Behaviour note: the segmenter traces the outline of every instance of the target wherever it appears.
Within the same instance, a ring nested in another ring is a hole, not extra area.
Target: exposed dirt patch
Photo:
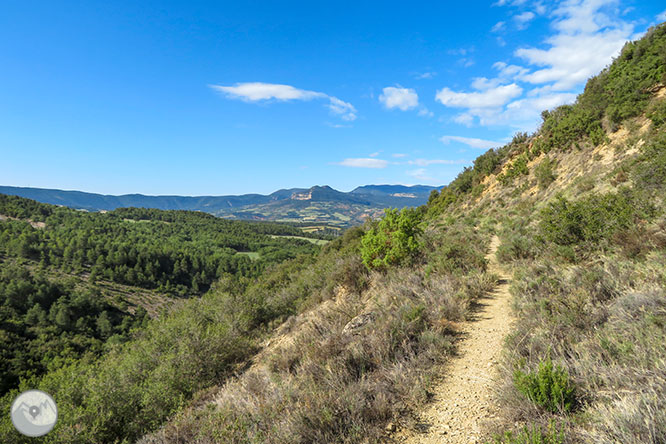
[[[405,444],[432,444],[439,443],[464,444],[481,442],[481,432],[484,424],[493,421],[497,414],[498,408],[494,400],[494,391],[499,385],[495,381],[498,376],[498,365],[505,336],[510,332],[513,319],[510,305],[509,278],[496,261],[495,254],[500,241],[496,235],[492,240],[490,251],[487,256],[490,262],[490,271],[500,276],[497,286],[493,292],[480,302],[474,319],[461,325],[462,338],[458,344],[459,354],[451,359],[447,365],[442,368],[442,375],[434,390],[433,401],[417,414],[418,421],[414,429],[402,430],[395,434],[396,441]]]
[[[0,221],[11,220],[23,221],[29,223],[33,228],[42,229],[46,227],[46,226],[45,222],[36,222],[29,219],[20,219],[0,214]]]

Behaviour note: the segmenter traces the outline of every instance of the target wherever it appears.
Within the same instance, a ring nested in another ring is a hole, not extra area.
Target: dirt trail
[[[406,444],[466,444],[480,442],[480,427],[483,422],[492,420],[496,413],[496,407],[493,402],[493,391],[497,386],[493,381],[497,374],[497,368],[504,339],[511,329],[512,315],[510,307],[509,276],[504,272],[495,259],[495,253],[500,242],[496,235],[492,240],[488,257],[490,271],[501,277],[495,290],[480,302],[473,320],[465,323],[462,329],[462,339],[456,344],[459,351],[442,370],[442,380],[435,386],[433,401],[417,414],[417,430],[404,430],[396,434],[397,441]]]

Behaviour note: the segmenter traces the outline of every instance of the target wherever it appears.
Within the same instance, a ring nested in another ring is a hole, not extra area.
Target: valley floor
[[[496,381],[504,339],[510,331],[513,320],[510,303],[509,278],[497,262],[495,253],[500,243],[498,237],[494,235],[487,258],[489,262],[489,271],[499,277],[498,285],[486,298],[479,300],[472,320],[463,324],[460,329],[461,339],[457,345],[458,353],[442,368],[441,379],[434,387],[432,402],[425,406],[422,411],[417,413],[417,423],[414,430],[408,429],[397,432],[395,436],[397,442],[408,444],[433,444],[437,443],[464,444],[481,442],[481,427],[484,422],[492,421],[498,411],[494,401],[494,389],[499,386]]]

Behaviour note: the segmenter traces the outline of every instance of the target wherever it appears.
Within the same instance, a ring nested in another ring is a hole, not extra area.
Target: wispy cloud
[[[535,14],[531,11],[527,11],[520,14],[514,15],[513,19],[516,23],[518,29],[522,30],[526,28],[528,23],[535,18]]]
[[[418,169],[406,171],[406,174],[418,180],[423,183],[431,183],[436,182],[436,178],[430,177],[426,169],[424,168],[418,168]]]
[[[437,73],[435,72],[425,72],[423,73],[417,73],[414,77],[418,80],[427,79],[431,79],[436,76]]]
[[[471,138],[459,136],[454,136],[448,135],[440,138],[439,140],[444,143],[448,144],[452,141],[460,142],[473,148],[482,149],[487,149],[502,146],[504,143],[499,142],[476,138]]]
[[[401,153],[395,153],[391,155],[391,156],[395,158],[403,158],[408,156],[407,154]]]
[[[657,15],[656,17],[659,22],[663,22],[666,21],[666,10],[664,10],[664,11]]]
[[[418,96],[414,89],[404,88],[399,85],[395,87],[387,87],[383,88],[382,93],[379,97],[379,101],[388,109],[399,109],[403,111],[409,110],[418,107]]]
[[[429,118],[434,117],[434,113],[426,108],[425,107],[421,107],[418,112],[419,117],[420,116],[427,117]]]
[[[505,29],[506,22],[502,21],[499,21],[491,28],[491,32],[499,32]]]
[[[519,6],[524,4],[528,0],[498,0],[498,1],[492,4],[492,6],[504,6],[508,4],[514,6]]]
[[[272,100],[283,101],[309,101],[315,99],[321,99],[328,100],[327,108],[333,113],[340,116],[343,120],[352,121],[356,119],[356,110],[354,106],[335,97],[321,92],[311,91],[297,88],[290,85],[265,83],[259,82],[249,82],[247,83],[237,83],[232,86],[209,85],[212,89],[221,93],[229,98],[242,100],[248,102],[255,102]]]
[[[523,91],[521,87],[514,83],[511,84],[493,87],[481,92],[457,92],[445,87],[438,91],[436,95],[436,100],[448,107],[465,108],[491,108],[504,105],[512,99],[521,95]]]
[[[388,167],[388,161],[380,159],[374,158],[347,158],[342,161],[336,164],[341,166],[357,168],[365,168],[380,169]]]

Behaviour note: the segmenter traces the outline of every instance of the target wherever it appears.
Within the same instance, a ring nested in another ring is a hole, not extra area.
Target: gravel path
[[[396,441],[406,444],[459,444],[480,443],[481,425],[483,421],[492,421],[496,413],[496,407],[493,402],[493,393],[497,386],[494,380],[505,336],[510,332],[512,320],[509,290],[509,276],[501,269],[494,256],[500,241],[496,235],[492,240],[490,250],[487,256],[490,271],[500,276],[500,281],[494,291],[480,301],[474,319],[465,323],[462,329],[462,339],[456,344],[459,351],[442,370],[442,379],[435,387],[433,401],[417,414],[418,422],[415,430],[402,430],[395,434]]]

